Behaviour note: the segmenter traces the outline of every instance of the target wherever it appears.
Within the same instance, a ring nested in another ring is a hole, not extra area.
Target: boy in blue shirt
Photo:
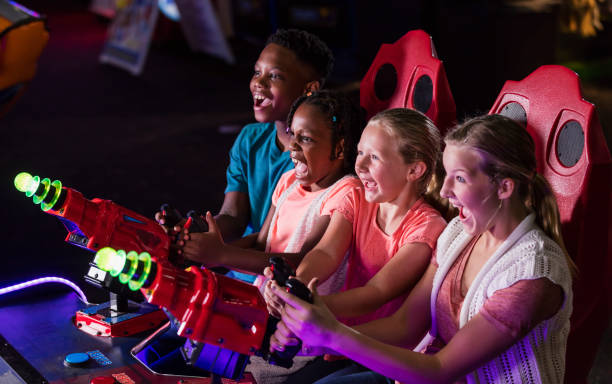
[[[292,104],[302,94],[320,89],[331,72],[333,64],[333,56],[327,45],[317,37],[305,31],[292,29],[279,30],[270,36],[255,65],[250,87],[253,98],[253,112],[258,123],[246,125],[242,130],[234,143],[230,152],[230,163],[227,169],[227,185],[223,204],[216,218],[223,237],[229,240],[260,230],[268,212],[272,193],[280,176],[287,171],[293,168],[288,149],[291,138],[287,131],[286,119]]]
[[[224,239],[230,241],[260,230],[267,216],[271,202],[271,196],[281,175],[294,167],[288,152],[291,137],[287,131],[286,119],[293,103],[300,95],[318,90],[323,86],[333,67],[333,54],[324,42],[314,35],[305,31],[294,29],[285,30],[279,29],[269,37],[254,66],[254,71],[249,86],[253,97],[253,111],[257,123],[247,124],[241,131],[230,151],[230,161],[227,171],[227,185],[223,204],[215,218]],[[253,280],[250,276],[231,271],[231,275],[247,281]],[[162,225],[165,221],[165,217],[160,212],[155,216]],[[255,238],[247,237],[241,241],[247,242]]]

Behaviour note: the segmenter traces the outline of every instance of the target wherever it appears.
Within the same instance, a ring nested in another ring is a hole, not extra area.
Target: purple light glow
[[[8,2],[14,7],[31,16],[38,18],[40,18],[40,15],[37,13],[17,3],[13,1],[9,0]]]
[[[74,283],[69,280],[63,278],[50,276],[52,277],[45,277],[32,280],[22,283],[3,288],[0,288],[0,296],[8,293],[27,288],[41,284],[48,283],[61,283],[67,285],[73,289],[77,293],[80,298],[85,304],[89,304],[89,303],[83,291]]]

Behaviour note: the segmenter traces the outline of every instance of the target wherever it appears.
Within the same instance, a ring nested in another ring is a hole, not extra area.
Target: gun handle
[[[293,271],[286,261],[282,257],[274,256],[269,259],[269,260],[273,274],[273,280],[276,281],[279,286],[285,286],[287,281],[291,276],[295,276],[295,271]]]
[[[293,346],[288,346],[282,351],[275,350],[270,356],[269,363],[273,365],[277,365],[282,367],[289,368],[293,365],[293,359],[297,353],[301,350],[302,341],[298,339],[298,344]],[[311,303],[313,302],[312,294],[308,288],[300,281],[294,278],[289,278],[286,283],[287,291],[293,294],[301,299]]]
[[[176,208],[172,208],[169,204],[165,203],[161,205],[160,210],[165,217],[165,225],[170,228],[171,228],[178,224],[183,218],[180,212]]]
[[[191,224],[189,228],[189,232],[192,233],[198,233],[207,232],[208,230],[208,225],[205,219],[199,214],[194,210],[190,210],[187,214],[187,215],[191,220]]]

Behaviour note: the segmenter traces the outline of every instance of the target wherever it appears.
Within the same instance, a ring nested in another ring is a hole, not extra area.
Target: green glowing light
[[[151,269],[151,265],[152,263],[150,254],[146,252],[142,252],[138,257],[138,261],[144,264],[142,272],[138,280],[134,281],[135,280],[130,280],[128,284],[129,288],[134,291],[138,290],[143,286],[147,279],[150,273]]]
[[[45,178],[39,182],[44,186],[44,190],[39,194],[34,194],[33,198],[33,202],[36,204],[40,204],[44,199],[47,195],[50,189],[51,182],[49,178]]]
[[[15,187],[20,191],[25,193],[27,197],[32,197],[38,188],[39,186],[40,180],[39,176],[32,176],[26,172],[21,172],[15,177],[14,182]]]
[[[126,261],[126,257],[125,252],[121,250],[117,251],[110,247],[106,247],[99,250],[96,254],[94,261],[102,270],[109,272],[111,276],[115,277],[120,274],[124,267]]]
[[[43,202],[41,205],[41,209],[44,211],[48,211],[48,210],[53,208],[54,204],[55,205],[59,198],[62,190],[62,184],[59,180],[54,180],[51,184],[51,186],[55,188],[55,193],[52,199],[47,203]]]
[[[29,190],[30,188],[30,184],[32,181],[32,177],[29,173],[25,172],[21,172],[16,176],[14,180],[14,184],[17,190],[21,192],[25,192]]]
[[[38,188],[40,183],[40,177],[38,176],[33,176],[33,177],[28,190],[25,193],[27,197],[32,197]]]
[[[128,272],[119,274],[119,281],[123,284],[127,284],[133,276],[135,273],[137,269],[138,260],[138,256],[137,252],[133,251],[131,251],[127,253],[126,258],[129,263],[130,261],[130,266]],[[125,251],[120,251],[123,252]]]

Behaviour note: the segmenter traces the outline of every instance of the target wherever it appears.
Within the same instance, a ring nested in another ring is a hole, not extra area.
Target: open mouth
[[[361,180],[363,185],[366,190],[370,190],[370,191],[378,189],[377,188],[377,183],[373,181],[369,180],[363,180],[363,179]]]
[[[463,211],[463,207],[459,207],[459,218],[462,220],[464,220],[466,217]]]
[[[256,94],[253,94],[254,107],[257,108],[264,108],[270,105],[271,105],[272,100],[268,98],[259,93],[254,93]]]
[[[292,161],[294,165],[295,172],[297,177],[303,177],[308,174],[308,169],[307,164],[298,160],[292,157]]]

